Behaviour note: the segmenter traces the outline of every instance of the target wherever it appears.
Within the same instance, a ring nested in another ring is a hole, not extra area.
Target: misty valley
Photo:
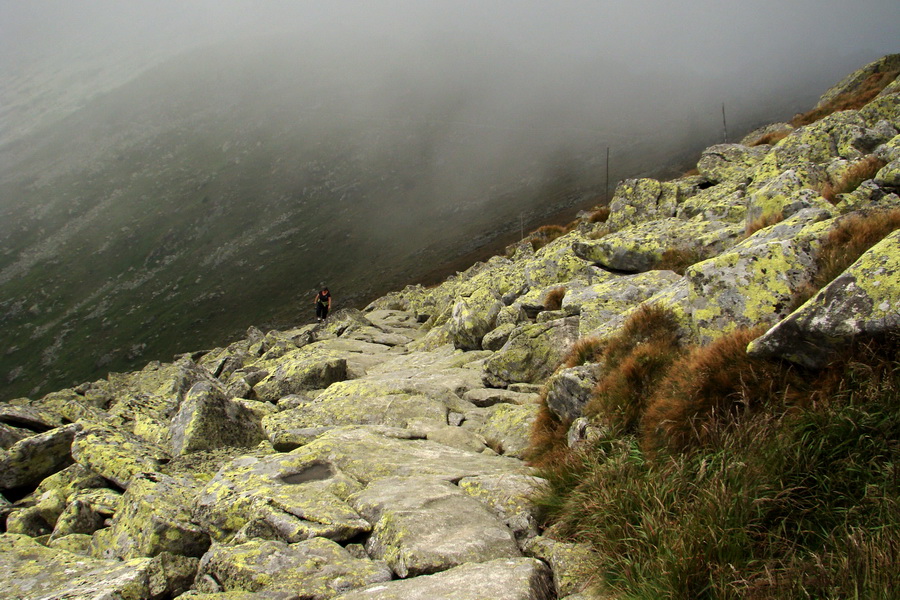
[[[0,303],[2,399],[39,394],[198,349],[224,345],[253,326],[271,328],[310,321],[314,290],[327,283],[335,296],[335,308],[358,307],[382,293],[418,281],[486,245],[513,241],[545,220],[602,202],[610,180],[659,173],[659,164],[678,169],[719,134],[716,120],[710,125],[686,124],[662,136],[658,124],[672,118],[645,93],[639,96],[660,122],[643,119],[632,98],[608,99],[575,115],[538,94],[548,84],[578,88],[597,82],[529,80],[526,69],[533,59],[502,48],[474,48],[444,39],[434,54],[413,60],[401,50],[311,49],[281,40],[268,45],[199,49],[150,69],[59,120],[0,144]],[[496,65],[474,65],[468,59],[485,51],[498,58]],[[643,91],[645,73],[618,84]],[[733,127],[747,129],[761,118],[751,113]],[[606,152],[612,146],[612,175],[607,175]],[[669,88],[675,98],[684,85]]]

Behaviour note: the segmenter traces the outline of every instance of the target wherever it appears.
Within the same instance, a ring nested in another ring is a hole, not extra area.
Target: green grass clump
[[[672,403],[697,404],[694,409],[677,411],[656,422],[682,421],[674,430],[675,443],[661,443],[667,427],[654,429],[654,444],[648,444],[646,431],[621,434],[610,430],[599,439],[563,453],[540,465],[540,473],[549,483],[538,501],[543,523],[556,538],[587,543],[595,549],[596,569],[612,593],[629,598],[718,598],[733,599],[828,598],[894,598],[900,582],[900,380],[900,339],[895,337],[861,343],[820,373],[806,373],[801,385],[789,367],[736,354],[750,333],[742,332],[708,355],[692,353],[672,366],[656,388],[654,399],[672,395]]]

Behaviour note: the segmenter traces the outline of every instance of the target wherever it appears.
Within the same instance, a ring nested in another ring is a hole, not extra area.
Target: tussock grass
[[[811,282],[798,291],[794,299],[794,306],[799,307],[842,273],[864,253],[891,233],[900,228],[900,209],[875,211],[865,214],[854,214],[842,219],[835,229],[830,232],[823,242],[816,260],[816,273]]]
[[[532,424],[530,435],[530,443],[525,455],[525,459],[535,466],[548,466],[552,472],[556,468],[552,466],[568,460],[567,433],[571,423],[560,419],[550,411],[542,395],[536,417]]]
[[[562,363],[564,368],[571,368],[589,363],[595,363],[600,360],[605,344],[600,338],[594,337],[587,337],[580,339],[573,343]]]
[[[872,100],[886,87],[900,75],[900,68],[894,68],[889,70],[874,73],[853,90],[836,96],[823,106],[815,108],[805,113],[799,114],[793,118],[791,123],[794,127],[798,127],[811,124],[835,112],[846,110],[858,110]]]
[[[654,268],[660,270],[670,270],[675,272],[680,275],[684,275],[687,268],[706,259],[706,258],[700,250],[695,248],[669,248],[664,251]]]
[[[607,206],[603,206],[598,208],[591,213],[588,218],[588,223],[605,223],[608,219],[611,213],[611,209]]]
[[[642,434],[608,434],[544,464],[539,471],[549,483],[538,500],[542,522],[558,538],[588,543],[596,550],[596,569],[613,593],[628,598],[722,598],[726,599],[827,598],[894,598],[900,581],[900,443],[900,341],[897,337],[860,343],[818,375],[808,374],[806,387],[795,388],[791,372],[736,355],[750,332],[740,332],[717,348],[718,357],[694,354],[684,359],[693,368],[682,373],[678,362],[670,370],[682,389],[715,390],[722,399],[707,398],[708,417],[702,445],[661,443],[661,450],[647,454]]]
[[[785,129],[786,130],[773,131],[763,135],[748,144],[748,146],[752,147],[764,145],[774,145],[789,135],[793,131]]]
[[[545,293],[542,303],[545,310],[552,311],[560,310],[567,290],[563,285],[549,290]]]
[[[832,183],[828,182],[823,185],[820,194],[832,204],[836,204],[838,195],[854,191],[865,181],[873,178],[877,172],[887,164],[886,162],[873,155],[870,155],[865,158],[855,163],[846,170],[839,181]]]
[[[644,400],[680,352],[677,334],[677,321],[671,312],[658,306],[646,305],[636,310],[624,324],[621,333],[605,342],[600,360],[604,374],[595,387],[592,397],[585,406],[584,414],[619,431],[634,431],[644,410]]]
[[[763,229],[776,224],[784,220],[784,213],[780,212],[763,215],[751,222],[747,224],[744,235],[744,239]]]
[[[528,238],[534,250],[536,251],[542,248],[554,240],[569,232],[569,228],[559,225],[545,225],[540,227],[531,233]]]
[[[786,405],[802,386],[802,380],[794,369],[781,361],[751,358],[746,352],[747,344],[764,332],[764,328],[740,329],[706,346],[696,348],[674,364],[657,388],[651,391],[647,409],[641,421],[642,442],[646,450],[655,451],[662,449],[678,451],[708,445],[717,433],[717,427],[728,426],[744,412]]]

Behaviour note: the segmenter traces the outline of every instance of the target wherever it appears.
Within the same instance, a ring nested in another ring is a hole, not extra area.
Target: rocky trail
[[[200,351],[37,398],[21,398],[0,407],[0,556],[0,597],[24,600],[272,600],[441,599],[548,600],[585,598],[589,548],[557,540],[541,529],[532,500],[543,482],[523,460],[541,403],[562,423],[571,423],[568,440],[574,446],[593,429],[581,414],[604,367],[587,358],[571,367],[563,362],[578,340],[602,341],[620,330],[628,316],[651,304],[672,312],[682,343],[703,346],[741,328],[762,328],[746,351],[815,368],[859,336],[898,335],[900,320],[900,84],[895,81],[861,109],[841,110],[805,126],[777,125],[704,151],[696,173],[668,182],[635,178],[618,186],[605,223],[585,213],[566,234],[538,246],[525,241],[430,288],[411,286],[378,299],[361,311],[339,311],[326,323],[267,333],[252,328],[244,339],[225,348]],[[873,219],[890,224],[883,236],[797,308],[793,302],[817,276],[831,233]],[[827,92],[823,102],[886,70],[896,74],[900,54],[863,68]],[[672,251],[693,259],[678,272],[659,266]],[[853,187],[838,187],[862,165],[869,174]],[[759,142],[774,131],[784,134],[771,144]],[[839,189],[825,198],[826,183]]]

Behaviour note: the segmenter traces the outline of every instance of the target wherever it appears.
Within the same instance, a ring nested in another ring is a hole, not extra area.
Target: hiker
[[[324,287],[315,297],[314,302],[316,309],[316,314],[318,322],[325,322],[331,307],[331,295],[327,287]]]

